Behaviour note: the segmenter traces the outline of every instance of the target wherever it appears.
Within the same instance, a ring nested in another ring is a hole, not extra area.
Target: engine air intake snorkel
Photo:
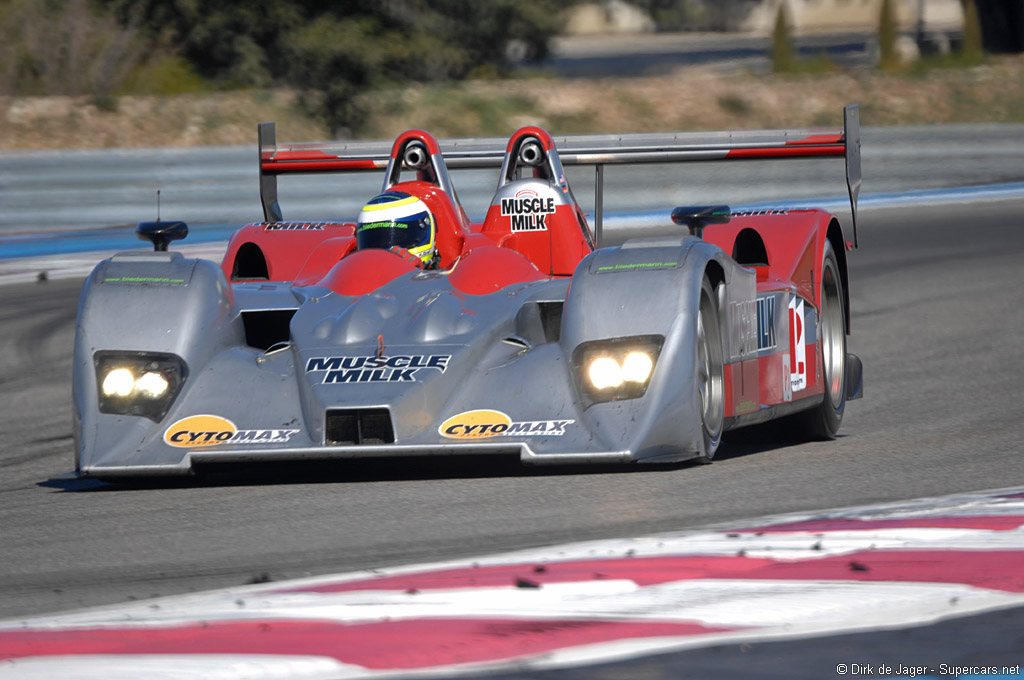
[[[409,143],[404,150],[403,159],[405,164],[409,169],[418,170],[424,167],[429,162],[429,156],[424,145],[420,143]]]
[[[538,140],[531,137],[523,140],[519,150],[519,160],[522,164],[533,167],[536,167],[542,164],[544,160],[544,153]]]

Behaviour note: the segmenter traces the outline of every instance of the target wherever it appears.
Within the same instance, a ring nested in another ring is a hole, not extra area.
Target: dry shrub
[[[94,11],[87,0],[10,0],[0,5],[0,92],[11,95],[89,95],[99,101],[111,98],[124,78],[147,56],[147,46],[135,29],[122,27],[112,16]]]

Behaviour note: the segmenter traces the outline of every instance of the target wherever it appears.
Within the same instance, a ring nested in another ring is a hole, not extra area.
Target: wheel
[[[703,454],[697,458],[699,462],[710,463],[721,441],[724,423],[724,357],[718,312],[717,296],[709,280],[705,277],[702,286],[697,323],[696,346],[696,388],[700,398],[701,420],[703,435]]]
[[[830,242],[826,241],[820,278],[819,348],[821,373],[825,390],[824,399],[819,406],[795,416],[796,423],[802,434],[811,439],[826,440],[835,438],[841,423],[846,403],[846,334],[845,313],[842,282],[835,253]]]

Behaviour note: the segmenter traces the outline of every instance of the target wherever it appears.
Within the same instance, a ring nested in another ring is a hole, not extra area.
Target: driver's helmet
[[[426,267],[435,266],[438,258],[436,247],[436,227],[434,217],[426,205],[420,198],[401,191],[387,191],[371,199],[360,212],[356,229],[357,248],[361,250],[370,248],[389,249],[400,247],[422,260]]]

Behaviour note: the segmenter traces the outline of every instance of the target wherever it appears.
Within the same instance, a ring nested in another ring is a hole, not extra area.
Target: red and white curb
[[[731,642],[779,640],[913,626],[1024,604],[1024,487],[819,513],[778,516],[752,522],[642,538],[579,543],[481,558],[258,585],[22,620],[0,621],[0,678],[248,678],[326,679],[472,675],[483,671],[562,668]]]

